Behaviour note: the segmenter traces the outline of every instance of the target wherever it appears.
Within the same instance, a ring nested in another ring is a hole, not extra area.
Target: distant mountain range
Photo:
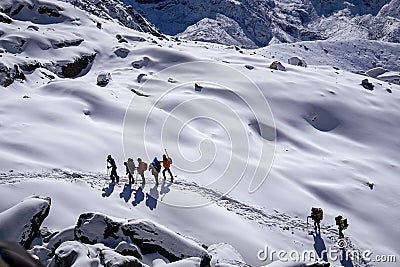
[[[76,0],[65,0],[99,16],[106,17],[118,20],[125,26],[158,35],[161,33],[186,39],[232,45],[236,45],[248,48],[262,47],[271,44],[318,40],[343,40],[358,39],[377,40],[400,43],[400,0],[256,0],[205,0],[201,1],[193,0],[108,0],[104,1]]]

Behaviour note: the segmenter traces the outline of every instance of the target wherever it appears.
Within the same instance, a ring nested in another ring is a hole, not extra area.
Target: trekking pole
[[[164,150],[168,159],[168,161],[170,157],[169,156],[166,148],[164,148]]]

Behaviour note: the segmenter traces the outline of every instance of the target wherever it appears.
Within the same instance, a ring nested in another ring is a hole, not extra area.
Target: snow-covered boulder
[[[147,266],[139,261],[136,257],[132,256],[124,256],[114,251],[110,250],[104,250],[100,253],[100,257],[105,267],[143,267]]]
[[[33,240],[38,235],[41,224],[48,215],[50,210],[51,199],[47,197],[32,196],[34,197],[27,198],[20,203],[0,213],[0,240],[4,240],[17,242],[27,249],[30,247]]]
[[[19,65],[14,65],[13,67],[9,67],[5,65],[2,63],[0,63],[0,86],[6,87],[10,85],[17,79],[25,80],[25,76],[18,66]]]
[[[111,74],[107,72],[101,72],[97,77],[97,85],[101,86],[105,86],[110,82],[111,78]]]
[[[124,241],[121,241],[115,249],[115,251],[122,255],[127,256],[133,256],[137,258],[142,259],[142,256],[140,250],[136,245],[128,243]]]
[[[84,54],[77,57],[72,60],[64,61],[59,61],[55,66],[56,70],[56,74],[57,74],[62,77],[69,78],[77,77],[79,75],[86,74],[86,73],[90,68],[96,56],[96,52],[92,54]]]
[[[286,71],[286,69],[281,62],[277,61],[275,61],[271,63],[269,67],[271,69],[283,71]]]
[[[146,219],[125,221],[119,221],[110,218],[102,214],[94,213],[86,213],[80,215],[78,222],[75,228],[75,238],[82,242],[91,244],[102,243],[109,247],[115,247],[123,241],[130,239],[132,243],[138,246],[143,254],[154,253],[159,253],[170,261],[177,261],[186,258],[193,257],[197,257],[201,258],[203,262],[209,261],[211,257],[203,247],[194,241],[176,233],[169,229],[152,221]]]
[[[117,221],[116,219],[112,219],[102,214],[94,213],[84,213],[79,216],[77,224],[74,231],[75,233],[75,239],[82,242],[90,244],[102,243],[110,247],[115,247],[121,242],[125,240],[126,238],[121,230],[121,226],[123,225],[123,221]]]
[[[298,66],[307,67],[307,64],[305,60],[301,59],[298,57],[292,57],[288,59],[288,62],[289,64]]]
[[[361,82],[361,84],[365,89],[372,90],[374,89],[374,86],[371,82],[370,83],[368,79],[363,79]]]
[[[178,261],[171,263],[166,263],[165,261],[161,259],[157,259],[152,262],[152,266],[155,267],[202,267],[201,259],[196,257],[191,257],[193,258],[189,258]],[[215,265],[218,266],[220,265]]]
[[[46,247],[50,250],[54,252],[63,242],[69,241],[73,241],[74,239],[74,231],[75,227],[73,226],[67,228],[52,236],[49,240]]]
[[[378,76],[377,75],[377,79],[387,82],[396,84],[400,85],[400,72],[394,72],[390,71],[382,74]]]
[[[28,252],[35,257],[45,266],[47,266],[50,262],[52,258],[52,251],[42,246],[36,245],[29,251]]]
[[[91,249],[86,245],[76,241],[68,241],[63,243],[58,247],[52,260],[48,267],[70,267],[96,266],[100,266],[100,260],[97,256],[97,250]]]
[[[122,226],[123,233],[131,238],[132,242],[139,246],[139,247],[144,254],[157,252],[171,261],[175,261],[186,258],[193,257],[198,257],[205,260],[209,257],[208,252],[201,246],[192,240],[178,234],[163,226],[149,220],[144,219],[142,220],[134,220],[127,223]]]
[[[217,266],[250,266],[245,263],[245,262],[243,258],[235,248],[228,244],[224,243],[219,243],[221,244],[214,244],[210,246],[209,246],[207,250],[212,257],[211,261],[211,265],[213,266],[218,263],[219,264],[221,264]]]
[[[114,52],[114,54],[118,56],[118,57],[125,58],[127,57],[130,51],[128,51],[130,50],[124,47],[121,47],[117,49]]]
[[[369,77],[376,78],[380,75],[381,75],[387,72],[388,70],[381,67],[378,67],[371,69],[367,71],[366,72],[366,73]]]

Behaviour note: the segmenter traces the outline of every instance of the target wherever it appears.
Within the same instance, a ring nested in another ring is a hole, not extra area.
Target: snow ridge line
[[[255,222],[265,227],[274,228],[279,228],[283,231],[289,231],[293,235],[295,230],[302,232],[307,232],[308,236],[312,234],[307,223],[296,216],[293,217],[285,213],[274,210],[275,214],[269,214],[261,208],[257,208],[211,189],[206,187],[201,186],[194,182],[187,181],[182,179],[175,179],[172,185],[175,189],[184,190],[188,190],[197,193],[229,211],[234,213],[247,220]],[[87,173],[64,171],[59,169],[55,169],[51,172],[15,172],[11,171],[7,173],[0,173],[0,184],[13,184],[32,179],[39,180],[66,180],[72,182],[77,182],[81,181],[86,183],[92,187],[100,190],[110,182],[108,175],[101,173]],[[321,224],[321,233],[333,243],[337,244],[338,236],[336,226]],[[350,237],[346,235],[345,240],[347,244],[346,250],[357,251],[358,255],[362,255],[362,249],[357,247],[351,241]],[[374,266],[360,258],[353,260],[353,266],[368,267]],[[123,181],[125,178],[121,176],[121,181],[115,188],[122,189],[124,184]]]

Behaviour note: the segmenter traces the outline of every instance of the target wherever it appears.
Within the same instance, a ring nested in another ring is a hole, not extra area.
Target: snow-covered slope
[[[337,239],[334,217],[339,214],[349,217],[350,227],[345,232],[351,249],[363,250],[370,249],[375,254],[400,254],[397,242],[400,236],[398,225],[399,186],[398,171],[400,87],[368,77],[374,88],[370,91],[360,84],[365,77],[349,72],[332,58],[322,64],[335,62],[334,66],[316,66],[304,47],[295,54],[304,57],[309,64],[307,68],[289,65],[282,59],[286,71],[271,70],[269,66],[275,59],[263,50],[250,51],[221,45],[163,40],[124,27],[114,22],[89,15],[67,3],[44,0],[5,0],[0,3],[3,10],[11,6],[11,11],[2,14],[6,22],[1,22],[0,115],[0,166],[2,177],[0,210],[4,211],[34,193],[52,197],[53,208],[43,225],[56,230],[62,230],[74,224],[81,213],[97,212],[125,219],[150,219],[186,236],[192,236],[209,245],[225,242],[234,246],[252,267],[268,264],[257,259],[257,252],[268,245],[270,249],[300,250],[334,246]],[[105,179],[107,153],[115,156],[120,176],[124,173],[122,162],[128,157],[141,157],[148,162],[155,156],[161,156],[165,146],[174,162],[172,170],[177,176],[174,183],[156,185],[150,173],[146,173],[147,182],[145,187],[109,184]],[[309,236],[305,220],[311,206],[321,206],[325,210],[321,238]],[[235,187],[228,195],[211,205],[189,209],[166,204],[192,205],[215,201],[220,177]],[[381,42],[372,42],[388,59],[390,67],[398,65],[395,57],[398,46]],[[77,182],[63,172],[48,173],[52,168],[76,170],[84,183]],[[133,202],[136,194],[158,200]],[[301,44],[315,51],[323,42]],[[97,85],[99,74],[110,79],[107,84]],[[356,70],[364,69],[366,60],[354,62]],[[353,260],[354,266],[369,266],[365,262]],[[274,122],[262,117],[269,113],[273,114]],[[16,12],[22,2],[27,6]],[[104,174],[87,174],[100,171]],[[268,178],[262,183],[268,170]],[[328,55],[333,54],[328,46]]]
[[[268,58],[273,58],[285,62],[292,56],[297,56],[302,58],[308,63],[312,65],[320,65],[333,66],[340,69],[359,73],[363,73],[372,68],[381,67],[396,72],[400,72],[400,45],[396,43],[392,43],[366,40],[344,40],[332,41],[324,40],[326,41],[304,42],[300,42],[293,44],[276,44],[255,50],[258,54],[266,56]]]

